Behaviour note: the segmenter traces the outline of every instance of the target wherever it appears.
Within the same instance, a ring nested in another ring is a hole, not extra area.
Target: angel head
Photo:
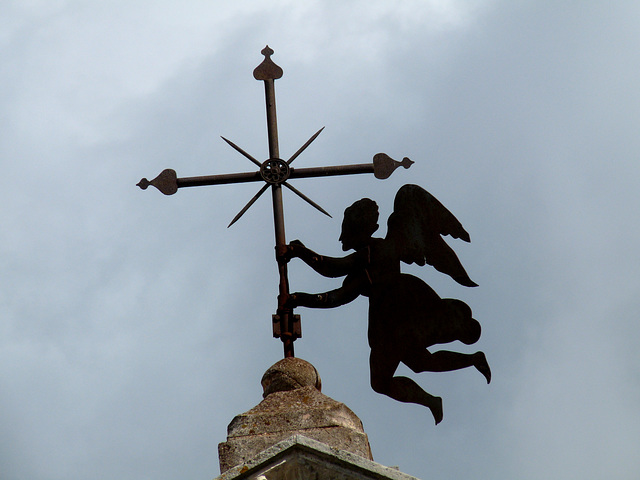
[[[372,199],[364,198],[355,202],[345,210],[341,233],[339,240],[342,244],[343,251],[354,249],[356,250],[369,244],[372,234],[379,228],[378,221],[379,216],[378,205]]]

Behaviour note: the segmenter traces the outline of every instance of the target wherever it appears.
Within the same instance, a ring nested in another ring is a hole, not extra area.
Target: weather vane
[[[431,353],[428,349],[434,345],[459,341],[468,345],[479,341],[481,328],[467,304],[457,299],[440,298],[434,290],[418,277],[401,273],[401,262],[423,266],[427,263],[467,288],[477,286],[469,277],[455,253],[443,239],[446,235],[469,242],[469,235],[455,216],[427,191],[416,185],[403,185],[396,194],[393,211],[387,222],[387,234],[383,239],[372,236],[378,228],[378,205],[368,197],[357,201],[345,210],[340,239],[343,251],[355,251],[341,259],[319,255],[297,240],[286,244],[282,192],[283,185],[326,215],[330,215],[318,205],[288,183],[288,179],[368,173],[380,179],[388,178],[399,165],[408,169],[413,162],[406,157],[399,163],[383,153],[375,154],[372,164],[364,164],[294,169],[290,164],[320,135],[321,128],[286,161],[279,157],[274,81],[282,76],[282,69],[271,61],[272,50],[268,46],[261,50],[266,59],[254,70],[254,77],[265,84],[269,158],[262,163],[223,136],[228,144],[259,167],[257,172],[178,178],[174,170],[165,170],[153,180],[142,179],[138,185],[145,190],[150,184],[169,196],[182,187],[260,181],[265,184],[229,224],[235,223],[268,188],[272,190],[277,265],[279,272],[279,291],[276,314],[272,315],[274,337],[282,339],[285,359],[294,356],[293,342],[301,336],[300,316],[293,313],[296,307],[331,308],[349,303],[361,295],[369,298],[368,338],[370,349],[370,379],[373,390],[399,401],[419,404],[429,408],[437,425],[443,418],[442,399],[426,392],[410,378],[394,375],[401,362],[415,372],[442,372],[474,367],[490,382],[491,371],[484,353],[480,351],[470,354],[442,350]],[[345,277],[341,287],[327,292],[314,294],[290,291],[286,265],[294,258],[299,258],[318,273],[327,277]]]
[[[406,157],[399,163],[383,153],[376,154],[371,164],[361,164],[308,168],[291,168],[292,162],[314,141],[324,128],[317,131],[286,161],[280,158],[278,138],[275,95],[275,80],[283,76],[283,70],[270,59],[274,51],[267,45],[261,52],[265,57],[261,64],[253,70],[254,79],[264,81],[265,91],[269,158],[261,162],[232,142],[222,136],[225,142],[256,165],[259,171],[253,172],[178,178],[174,169],[166,169],[151,181],[143,178],[137,185],[144,190],[151,184],[166,195],[172,195],[180,188],[186,187],[263,181],[264,185],[230,222],[229,227],[235,223],[255,202],[271,186],[273,207],[277,264],[279,272],[279,293],[276,314],[272,316],[274,338],[280,338],[283,343],[285,358],[294,356],[293,342],[301,336],[300,316],[293,313],[293,309],[288,303],[290,294],[287,270],[288,259],[285,253],[287,249],[285,231],[282,186],[287,188],[324,214],[330,216],[324,209],[290,184],[289,179],[370,173],[379,179],[387,179],[399,165],[408,168],[414,163]]]

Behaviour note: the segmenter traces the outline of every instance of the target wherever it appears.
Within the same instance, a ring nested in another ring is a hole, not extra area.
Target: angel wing
[[[393,242],[398,250],[402,261],[409,264],[414,263],[422,266],[428,263],[441,272],[450,276],[460,284],[471,287],[477,285],[469,277],[455,253],[443,239],[441,235],[450,235],[454,238],[470,242],[469,235],[452,213],[427,191],[416,185],[407,184],[400,188],[396,195],[394,202],[394,211],[388,219],[388,229],[386,239]]]

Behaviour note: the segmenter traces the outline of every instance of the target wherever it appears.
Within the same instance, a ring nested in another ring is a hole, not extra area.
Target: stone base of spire
[[[258,454],[250,460],[227,470],[217,480],[371,480],[419,480],[414,477],[400,472],[397,468],[385,467],[361,456],[331,447],[325,444],[301,435],[295,435],[272,446]]]

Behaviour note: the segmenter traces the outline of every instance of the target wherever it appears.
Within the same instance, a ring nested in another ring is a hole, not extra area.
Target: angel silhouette
[[[417,185],[405,185],[398,190],[394,202],[394,210],[388,220],[388,230],[385,238],[371,237],[378,228],[378,206],[373,200],[366,198],[357,201],[345,210],[340,239],[343,251],[356,250],[346,257],[336,258],[318,255],[297,240],[292,242],[280,253],[285,259],[300,258],[319,274],[328,277],[346,277],[341,287],[324,293],[314,294],[295,292],[286,300],[289,307],[332,308],[347,304],[361,295],[369,297],[368,338],[370,349],[370,380],[373,390],[399,401],[420,404],[429,408],[437,424],[443,419],[442,399],[426,392],[410,378],[394,375],[401,361],[415,373],[450,371],[474,366],[490,383],[491,371],[483,351],[470,354],[441,350],[431,353],[427,347],[457,341],[472,345],[480,338],[481,326],[473,317],[469,306],[461,300],[440,298],[432,288],[419,278],[401,273],[400,262],[431,265],[466,287],[477,286],[469,277],[454,252],[443,239],[442,234],[470,242],[469,236],[460,223],[436,198]]]

